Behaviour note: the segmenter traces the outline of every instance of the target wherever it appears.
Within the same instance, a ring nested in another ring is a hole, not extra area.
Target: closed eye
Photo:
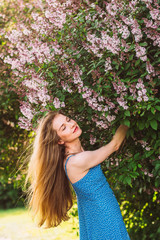
[[[66,117],[66,121],[68,122],[72,120],[68,117]],[[65,127],[64,125],[62,131],[66,129],[66,125]]]

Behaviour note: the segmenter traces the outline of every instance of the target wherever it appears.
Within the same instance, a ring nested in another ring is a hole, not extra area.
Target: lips
[[[78,129],[78,127],[76,126],[73,133],[77,131]]]

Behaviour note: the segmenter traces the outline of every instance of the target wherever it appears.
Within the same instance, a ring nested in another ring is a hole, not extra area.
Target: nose
[[[73,120],[71,123],[71,128],[74,128],[76,124]]]

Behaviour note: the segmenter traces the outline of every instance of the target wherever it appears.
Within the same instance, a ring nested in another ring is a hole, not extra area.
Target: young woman
[[[30,160],[26,182],[30,179],[31,184],[28,190],[28,200],[29,208],[33,210],[34,216],[38,216],[39,222],[39,226],[42,226],[45,222],[47,227],[57,226],[64,220],[68,220],[67,212],[72,206],[72,193],[70,187],[71,184],[77,196],[80,233],[80,240],[128,240],[130,239],[125,226],[123,220],[118,203],[101,169],[100,164],[114,152],[117,151],[125,138],[128,127],[121,124],[112,139],[108,144],[94,151],[84,151],[79,138],[82,131],[76,122],[68,117],[58,112],[49,112],[41,121],[38,127],[37,134],[34,143],[33,153]]]

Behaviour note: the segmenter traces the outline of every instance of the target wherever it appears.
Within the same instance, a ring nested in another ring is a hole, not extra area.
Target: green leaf
[[[132,44],[128,51],[129,51],[135,48],[135,46],[136,45]]]
[[[152,106],[151,108],[151,112],[155,115],[155,110]]]
[[[128,176],[124,178],[124,183],[126,183],[130,185],[131,185],[131,177]]]
[[[140,46],[147,46],[149,45],[145,42],[143,43],[139,43]]]
[[[130,116],[130,111],[128,110],[124,112],[125,116]]]
[[[157,149],[158,146],[160,146],[160,140],[157,140],[155,146],[154,144],[154,149]]]
[[[139,65],[140,61],[140,59],[139,59],[135,62],[135,66]]]
[[[148,118],[149,121],[153,119],[154,118],[153,114],[149,113]]]
[[[155,107],[159,112],[160,110],[160,106],[155,106]]]
[[[140,164],[137,165],[139,166],[137,167],[142,168],[142,165]]]
[[[158,126],[157,121],[154,119],[150,121],[150,123],[151,127],[155,130],[157,130]]]
[[[49,72],[48,75],[52,78],[53,77],[53,73],[51,72]]]
[[[140,130],[143,130],[145,126],[144,122],[138,122],[138,126]]]
[[[129,127],[130,127],[130,121],[127,119],[126,119],[123,121],[124,125],[125,125]]]
[[[132,54],[129,56],[129,60],[132,60],[134,56],[134,54]],[[130,50],[130,49],[129,48],[129,50]]]
[[[133,129],[129,129],[127,133],[127,136],[129,136],[133,137],[134,135],[134,130]]]
[[[137,160],[139,159],[139,155],[141,154],[137,153],[134,155],[134,159]]]
[[[153,150],[145,152],[145,156],[148,157],[149,157],[153,154],[155,150]]]
[[[130,67],[130,63],[127,63],[125,66],[125,70],[126,70]]]

